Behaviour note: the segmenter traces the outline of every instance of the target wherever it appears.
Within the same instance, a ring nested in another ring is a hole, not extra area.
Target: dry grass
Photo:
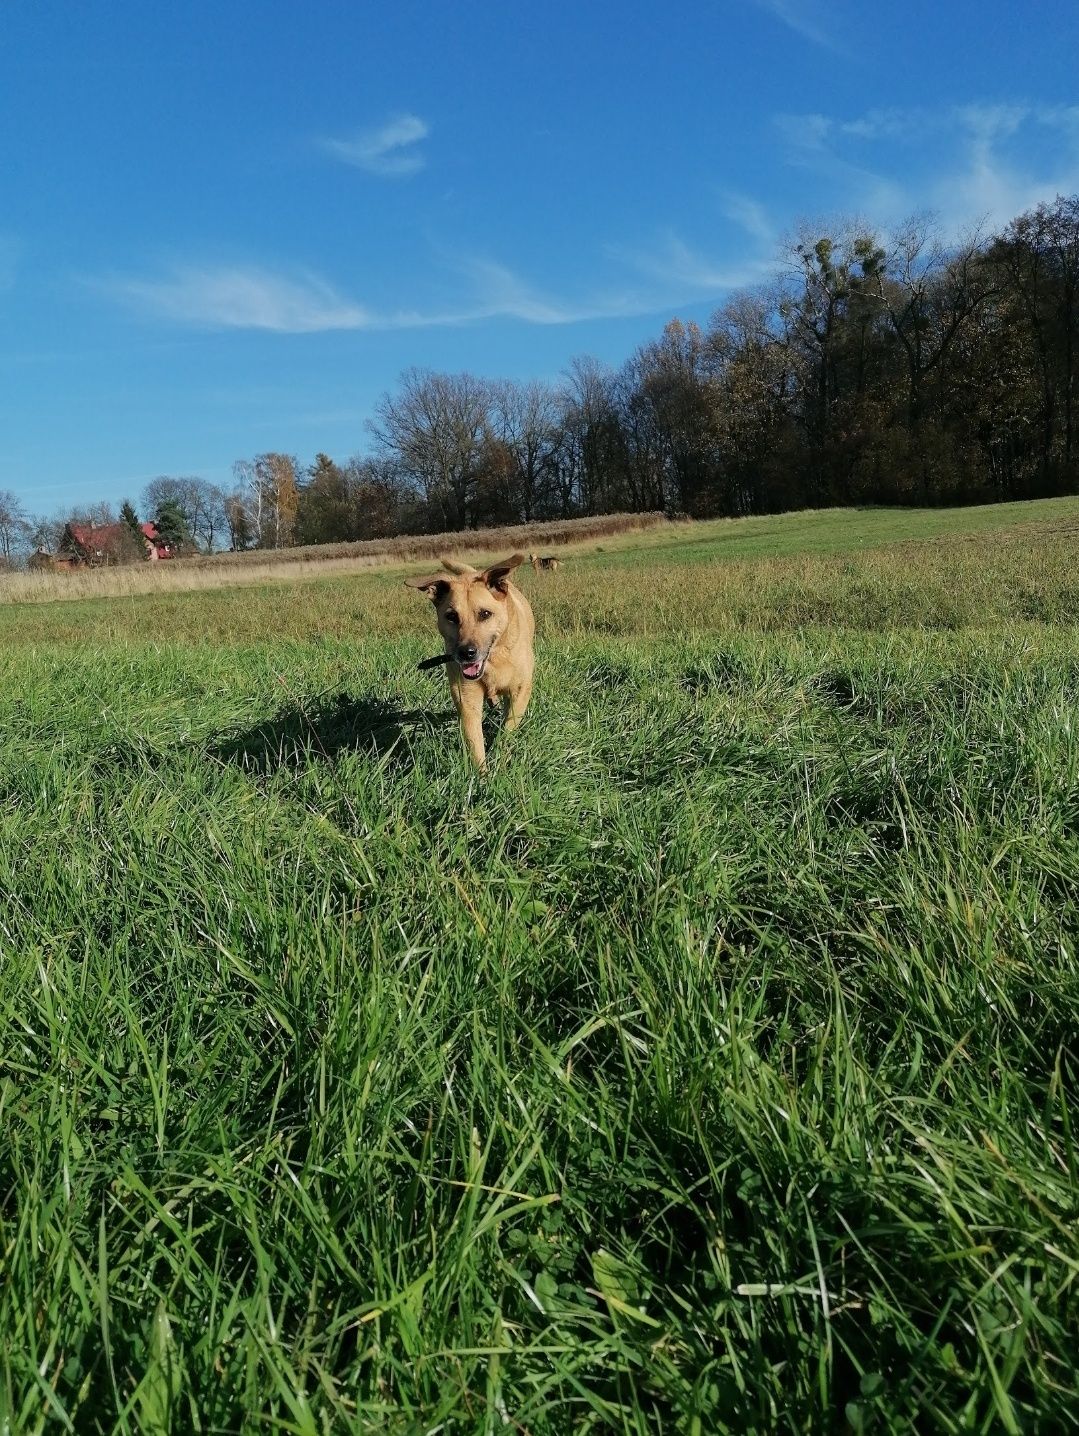
[[[297,565],[316,566],[319,575],[356,573],[393,564],[433,558],[447,552],[499,552],[522,548],[578,544],[605,537],[637,533],[669,522],[662,513],[618,514],[552,523],[503,527],[338,544],[314,545],[272,551],[258,550],[193,557],[174,562],[96,569],[0,574],[0,602],[31,603],[192,591],[296,579]]]
[[[436,557],[445,552],[465,549],[483,551],[512,550],[543,545],[561,546],[615,535],[636,532],[669,522],[661,512],[614,514],[569,520],[419,535],[410,535],[359,542],[311,545],[276,551],[274,559],[282,563],[321,563],[329,559],[391,558],[403,562]],[[186,566],[215,567],[257,564],[265,560],[265,554],[258,551],[218,554],[183,561]]]

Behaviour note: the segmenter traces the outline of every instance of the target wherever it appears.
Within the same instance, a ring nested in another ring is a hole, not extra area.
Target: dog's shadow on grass
[[[395,767],[411,768],[413,760],[408,737],[453,722],[456,715],[451,711],[408,710],[378,697],[341,695],[288,703],[276,713],[247,728],[230,730],[209,747],[210,756],[222,764],[235,764],[246,771],[266,775],[285,769],[298,770],[319,762],[331,762],[346,753],[366,754],[378,761],[386,760]]]

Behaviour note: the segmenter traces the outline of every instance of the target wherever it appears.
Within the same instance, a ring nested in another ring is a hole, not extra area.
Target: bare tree
[[[382,451],[394,459],[403,474],[420,488],[427,506],[441,528],[456,529],[474,525],[474,491],[489,430],[490,385],[466,373],[451,375],[411,368],[402,375],[399,393],[382,397],[369,428]]]
[[[556,482],[556,473],[564,437],[557,391],[551,385],[538,381],[524,382],[505,381],[491,386],[490,403],[491,423],[495,437],[504,445],[510,459],[512,496],[519,518],[529,523],[548,507]]]
[[[0,557],[6,564],[10,564],[15,555],[26,545],[30,536],[30,522],[24,506],[13,492],[6,490],[0,490]]]
[[[579,356],[571,362],[560,396],[563,451],[558,480],[562,516],[568,517],[575,511],[590,514],[619,508],[625,477],[625,451],[616,402],[616,377],[610,369],[591,356]]]
[[[236,490],[224,496],[223,507],[223,514],[228,536],[230,551],[242,551],[249,547],[257,531],[247,510],[244,493]]]

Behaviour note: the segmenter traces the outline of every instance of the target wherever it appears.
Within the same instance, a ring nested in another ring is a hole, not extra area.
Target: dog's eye
[[[454,624],[458,624],[459,618],[457,612],[451,609],[446,611],[445,618],[450,622]]]
[[[489,619],[492,615],[490,610],[482,609],[477,612],[477,620],[480,622],[484,622]]]

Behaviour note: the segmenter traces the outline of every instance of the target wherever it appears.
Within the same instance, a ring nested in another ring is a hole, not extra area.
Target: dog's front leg
[[[483,770],[486,765],[484,736],[482,726],[484,691],[480,683],[465,680],[459,677],[451,677],[450,684],[452,696],[458,712],[464,736],[473,762],[478,769]]]

